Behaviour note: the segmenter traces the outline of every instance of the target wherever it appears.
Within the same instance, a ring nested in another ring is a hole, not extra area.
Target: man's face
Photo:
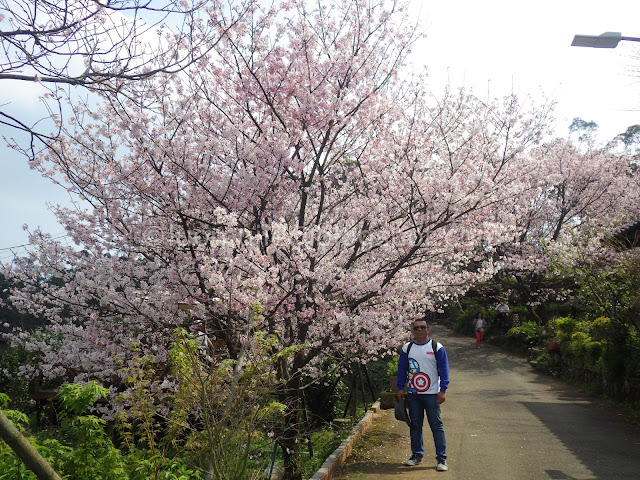
[[[413,323],[413,328],[412,332],[417,343],[424,343],[428,339],[429,329],[426,321],[422,320],[418,320]]]

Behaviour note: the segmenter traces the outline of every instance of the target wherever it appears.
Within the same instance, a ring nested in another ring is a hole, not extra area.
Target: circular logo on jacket
[[[420,372],[415,375],[412,380],[413,385],[417,392],[425,392],[429,389],[430,385],[430,380],[428,376],[424,373]]]
[[[411,374],[415,374],[419,372],[419,364],[415,359],[411,358],[408,359],[409,365],[408,372]]]

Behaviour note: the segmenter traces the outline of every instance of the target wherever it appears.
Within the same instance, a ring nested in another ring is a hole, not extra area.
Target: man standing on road
[[[406,343],[402,348],[398,362],[397,382],[399,398],[406,398],[411,422],[410,429],[411,447],[412,453],[411,458],[405,461],[403,465],[412,466],[420,464],[424,455],[423,434],[423,424],[425,411],[433,435],[438,471],[448,471],[445,432],[440,413],[440,405],[446,401],[446,391],[449,381],[449,367],[447,355],[443,346],[429,337],[430,330],[426,320],[422,319],[413,321],[412,328],[415,341]],[[405,382],[407,388],[405,393]]]

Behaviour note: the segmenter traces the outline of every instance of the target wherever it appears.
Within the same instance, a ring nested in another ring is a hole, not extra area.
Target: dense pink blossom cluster
[[[585,222],[597,222],[604,227],[621,219],[625,182],[631,179],[626,158],[592,150],[584,152],[565,140],[547,143],[551,107],[526,105],[514,96],[487,102],[463,91],[429,94],[427,77],[408,75],[403,67],[417,33],[407,26],[406,12],[397,2],[352,0],[314,4],[292,0],[264,13],[258,8],[231,23],[220,18],[219,42],[188,74],[155,78],[144,99],[104,93],[100,104],[74,104],[74,121],[59,125],[64,133],[33,164],[46,175],[63,179],[66,187],[91,207],[84,209],[59,208],[58,217],[76,246],[69,247],[37,231],[31,238],[35,245],[30,257],[18,259],[4,272],[24,286],[14,292],[13,304],[51,320],[47,331],[24,338],[16,334],[12,340],[40,354],[40,371],[46,378],[93,379],[116,385],[138,352],[154,356],[163,365],[176,326],[205,331],[224,345],[230,358],[252,347],[252,331],[261,330],[275,335],[281,348],[300,346],[281,366],[281,374],[293,389],[300,386],[300,372],[322,375],[323,361],[365,359],[393,350],[405,339],[409,320],[436,309],[503,266],[495,247],[502,246],[512,268],[537,270],[548,266],[544,247]]]

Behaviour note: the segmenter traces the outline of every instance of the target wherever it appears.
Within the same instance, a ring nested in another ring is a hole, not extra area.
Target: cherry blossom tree
[[[58,1],[0,0],[0,49],[0,81],[14,81],[11,88],[19,88],[15,82],[25,82],[24,89],[33,83],[44,88],[35,89],[37,95],[47,92],[45,104],[50,113],[62,114],[62,110],[57,100],[65,95],[64,87],[83,87],[89,91],[105,91],[140,99],[151,83],[143,81],[161,73],[168,74],[180,72],[204,57],[213,47],[222,34],[253,7],[255,1],[228,2],[213,0],[165,0],[152,2],[136,0],[74,0]],[[4,105],[0,113],[0,123],[31,135],[31,156],[40,148],[38,140],[46,142],[51,140],[42,127],[38,127],[9,105]]]
[[[133,361],[131,345],[163,362],[175,328],[181,325],[213,336],[229,358],[240,360],[253,345],[256,330],[276,338],[272,353],[278,380],[273,392],[287,408],[276,438],[282,447],[288,478],[299,478],[299,415],[306,386],[323,378],[330,357],[332,368],[388,352],[404,340],[407,323],[496,272],[490,246],[516,230],[513,200],[532,188],[528,179],[539,170],[529,153],[547,133],[548,107],[529,107],[512,97],[485,103],[463,91],[429,95],[427,77],[403,75],[403,66],[416,36],[404,5],[394,1],[343,0],[326,4],[287,0],[268,10],[255,9],[228,28],[220,25],[210,51],[182,74],[156,77],[143,102],[104,91],[101,105],[73,103],[73,122],[58,124],[64,134],[36,159],[36,167],[91,205],[89,210],[60,209],[57,216],[79,248],[66,246],[39,231],[31,237],[37,247],[29,258],[17,259],[4,274],[26,286],[12,296],[14,304],[50,319],[48,331],[35,337],[16,334],[12,339],[41,354],[40,372],[47,378],[97,379],[115,386],[122,374],[116,365]]]
[[[594,245],[605,235],[631,220],[638,218],[640,203],[638,198],[637,177],[632,166],[632,156],[609,152],[590,143],[583,148],[569,140],[555,139],[535,149],[531,154],[532,162],[536,164],[538,169],[536,176],[532,178],[528,192],[518,197],[516,212],[517,233],[514,237],[506,240],[499,249],[505,256],[505,269],[517,282],[514,286],[519,297],[519,302],[527,305],[531,314],[537,316],[535,306],[539,305],[550,295],[561,294],[566,286],[548,284],[551,264],[555,254],[551,254],[555,248],[565,251],[568,243],[575,242],[575,235],[588,237],[578,242]]]

